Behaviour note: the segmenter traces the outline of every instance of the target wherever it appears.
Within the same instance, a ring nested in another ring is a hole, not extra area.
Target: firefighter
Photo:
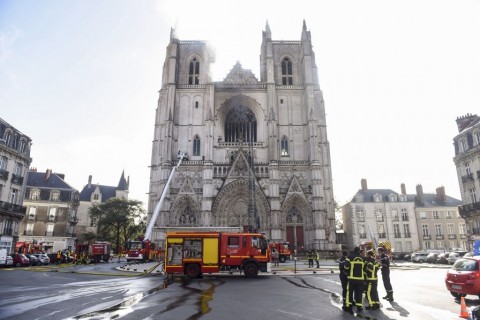
[[[343,304],[342,308],[343,310],[347,310],[346,302],[347,298],[347,288],[348,280],[347,271],[345,268],[345,264],[348,254],[347,250],[343,250],[342,252],[342,256],[339,260],[339,277],[341,282],[342,290],[342,296]]]
[[[316,268],[319,268],[319,264],[320,256],[319,252],[315,249],[314,252],[314,259],[316,263]],[[312,266],[313,268],[313,265]]]
[[[378,278],[377,273],[380,268],[380,264],[375,260],[375,254],[373,250],[368,250],[365,262],[366,291],[366,295],[369,305],[365,308],[368,310],[375,310],[380,308],[380,303],[378,295]]]
[[[355,304],[357,312],[361,312],[363,309],[363,293],[365,289],[365,280],[364,273],[365,263],[364,258],[360,256],[360,247],[355,247],[352,253],[346,258],[345,265],[345,269],[347,272],[348,283],[347,286],[347,298],[345,311],[353,313],[353,306]]]
[[[393,289],[390,280],[390,262],[389,258],[385,253],[385,251],[383,247],[379,247],[378,249],[378,253],[380,257],[381,272],[384,286],[385,289],[387,294],[383,299],[385,299],[390,302],[394,301],[393,294]]]
[[[309,268],[313,267],[313,253],[311,250],[307,252],[308,266]]]

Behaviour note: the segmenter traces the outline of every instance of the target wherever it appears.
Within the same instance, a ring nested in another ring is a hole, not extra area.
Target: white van
[[[0,249],[0,267],[4,267],[6,266],[7,254],[7,250],[5,249]]]

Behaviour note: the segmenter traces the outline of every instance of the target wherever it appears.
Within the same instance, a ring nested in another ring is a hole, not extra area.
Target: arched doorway
[[[303,252],[305,247],[304,240],[304,230],[303,223],[304,225],[304,220],[301,213],[297,207],[293,206],[288,210],[286,218],[286,235],[287,241],[291,244],[294,249],[296,248],[298,252]]]

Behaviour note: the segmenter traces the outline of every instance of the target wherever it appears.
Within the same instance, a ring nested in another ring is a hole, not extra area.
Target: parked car
[[[15,254],[11,254],[11,256],[13,260],[13,265],[17,267],[30,266],[30,260],[24,255],[26,254],[17,254],[13,253]]]
[[[457,300],[467,295],[471,295],[480,296],[480,270],[479,268],[480,256],[472,256],[474,257],[461,258],[457,259],[452,268],[448,270],[445,279],[446,288]]]
[[[426,262],[428,254],[427,252],[417,252],[412,254],[411,261],[414,262],[422,263]]]
[[[435,263],[444,264],[448,264],[448,258],[450,254],[450,252],[447,252],[439,254],[437,258],[437,262]]]
[[[39,260],[35,255],[31,254],[25,254],[25,255],[30,261],[30,265],[32,266],[36,266],[41,264]]]
[[[469,257],[473,257],[474,255],[474,253],[472,252],[468,252],[462,257],[466,257],[464,258]]]
[[[437,253],[432,252],[427,255],[426,262],[431,263],[436,263],[438,255],[438,253]]]
[[[50,264],[50,259],[47,254],[43,253],[35,253],[37,254],[32,254],[37,257],[42,265],[46,265]]]

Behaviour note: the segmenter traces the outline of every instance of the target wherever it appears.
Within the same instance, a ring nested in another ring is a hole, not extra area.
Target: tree
[[[145,221],[143,220],[144,212],[141,201],[124,199],[122,198],[110,198],[107,202],[90,207],[89,212],[90,218],[97,218],[98,236],[103,240],[109,241],[115,244],[114,249],[118,254],[121,247],[129,238],[139,236],[144,230]]]
[[[339,230],[343,229],[343,222],[342,211],[342,207],[335,201],[334,200],[335,218],[336,229]]]

